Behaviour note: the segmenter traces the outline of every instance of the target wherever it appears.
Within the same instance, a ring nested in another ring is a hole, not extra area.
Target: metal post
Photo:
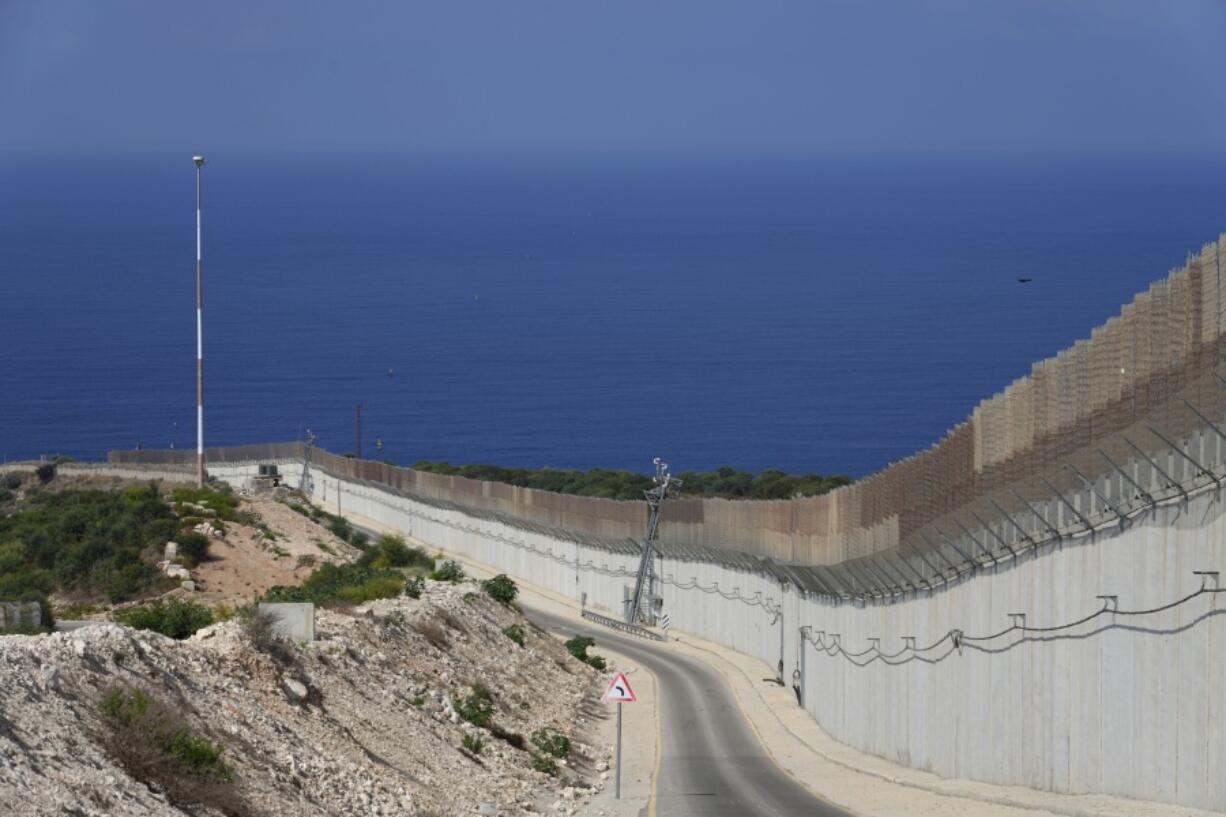
[[[197,487],[204,488],[206,478],[204,456],[203,427],[203,359],[202,326],[202,275],[201,196],[201,169],[205,162],[205,156],[197,155],[192,157],[196,168],[196,321],[197,356]]]
[[[620,780],[622,764],[622,702],[618,700],[617,707],[617,731],[615,769],[615,799],[620,799]]]

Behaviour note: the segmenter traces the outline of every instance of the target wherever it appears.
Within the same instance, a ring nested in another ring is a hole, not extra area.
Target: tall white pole
[[[201,169],[205,162],[205,157],[196,154],[193,158],[196,169],[196,328],[197,350],[197,486],[203,489],[205,482],[204,442],[203,431],[203,352],[202,329],[202,252],[201,229]]]

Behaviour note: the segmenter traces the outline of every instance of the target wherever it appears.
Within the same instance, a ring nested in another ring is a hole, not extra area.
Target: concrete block
[[[260,603],[259,608],[260,612],[267,612],[275,618],[274,630],[278,637],[309,642],[315,639],[315,613],[313,603]]]
[[[41,627],[41,608],[38,602],[0,602],[0,629],[12,629],[22,627]]]

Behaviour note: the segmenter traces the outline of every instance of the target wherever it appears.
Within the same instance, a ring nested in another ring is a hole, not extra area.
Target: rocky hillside
[[[607,768],[608,755],[584,744],[603,714],[594,672],[512,610],[481,594],[477,585],[429,582],[420,600],[403,597],[372,602],[345,612],[318,610],[316,642],[308,644],[269,643],[237,619],[215,625],[182,642],[105,623],[51,636],[0,636],[0,813],[27,815],[456,815],[573,814],[600,783],[597,770]]]

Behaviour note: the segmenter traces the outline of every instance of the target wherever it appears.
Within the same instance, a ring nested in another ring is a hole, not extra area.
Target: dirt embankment
[[[549,815],[574,813],[601,784],[599,771],[607,767],[607,752],[585,745],[597,721],[608,716],[598,702],[597,673],[569,656],[558,642],[480,592],[475,583],[452,585],[430,582],[421,599],[398,598],[374,602],[347,612],[318,611],[316,642],[290,646],[280,656],[254,648],[237,620],[215,625],[182,642],[105,623],[51,636],[0,636],[0,813],[28,815],[146,815],[217,814],[217,810],[180,808],[118,760],[107,739],[111,725],[100,702],[110,689],[142,689],[181,711],[195,732],[225,746],[222,757],[235,776],[230,788],[245,801],[244,815]],[[568,759],[559,760],[556,777],[534,769],[533,734],[545,727],[560,730],[574,742]],[[488,688],[493,717],[484,729],[462,720],[463,704],[478,683]],[[514,623],[523,628],[526,646],[518,646],[503,631]]]

